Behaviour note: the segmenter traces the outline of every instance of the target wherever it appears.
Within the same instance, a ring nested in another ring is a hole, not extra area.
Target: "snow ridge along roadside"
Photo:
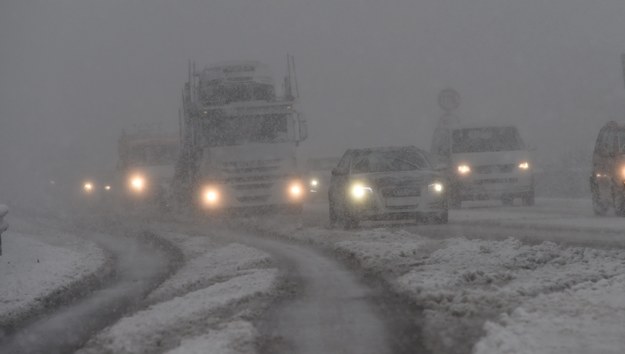
[[[435,353],[470,353],[478,341],[480,353],[531,353],[522,344],[541,339],[547,349],[559,342],[577,340],[578,348],[617,348],[622,352],[625,326],[615,326],[603,336],[592,337],[592,326],[601,319],[591,320],[592,315],[584,314],[583,308],[596,294],[587,289],[602,289],[597,292],[613,293],[612,287],[621,288],[621,277],[625,272],[625,250],[605,250],[582,247],[567,247],[548,242],[528,246],[515,239],[498,241],[460,238],[437,239],[424,237],[401,229],[375,229],[346,231],[304,226],[283,219],[269,220],[249,219],[248,227],[260,229],[272,235],[319,246],[362,269],[367,274],[385,279],[392,291],[408,298],[416,305],[424,308],[421,330],[427,349]],[[551,331],[551,343],[545,343],[547,337],[534,338],[530,329],[539,324],[536,317],[522,315],[528,313],[537,313],[562,300],[565,305],[555,306],[549,323],[553,325],[576,311],[583,319],[561,331]],[[609,296],[593,305],[592,314],[611,312],[610,323],[625,323],[625,311],[611,311],[617,308],[613,298]],[[554,347],[554,353],[569,353],[562,348]],[[519,345],[507,343],[506,339],[519,342]],[[567,329],[576,335],[566,335]],[[524,335],[516,335],[524,328]]]

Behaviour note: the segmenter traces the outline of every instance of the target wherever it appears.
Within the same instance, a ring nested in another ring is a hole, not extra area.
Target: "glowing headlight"
[[[438,182],[434,182],[428,186],[429,190],[436,193],[442,193],[444,190],[444,186],[442,183]]]
[[[319,183],[317,179],[311,179],[310,184],[313,188],[314,187],[318,186]]]
[[[460,174],[465,175],[471,172],[471,169],[469,165],[465,164],[462,164],[457,167],[457,170]]]
[[[111,186],[110,185],[107,185],[103,188],[107,191],[110,191],[111,190]]]
[[[204,204],[208,206],[212,206],[216,205],[219,201],[220,197],[218,190],[216,188],[208,187],[204,189],[202,197],[203,197]]]
[[[527,170],[528,170],[530,166],[528,162],[526,161],[521,162],[518,166],[520,168],[518,169]]]
[[[624,165],[621,169],[621,174],[622,178],[624,178],[625,180],[625,167]],[[607,177],[607,175],[603,175],[606,177]]]
[[[145,179],[141,176],[133,176],[130,180],[130,186],[134,191],[139,192],[143,191],[145,187]]]
[[[94,188],[93,183],[89,182],[85,182],[83,186],[84,191],[88,193],[90,193],[93,189]]]
[[[304,192],[304,190],[301,184],[302,183],[300,183],[296,181],[291,183],[288,188],[288,192],[291,197],[295,199],[297,199],[301,198]]]
[[[352,185],[350,192],[352,197],[357,200],[361,200],[365,198],[368,194],[372,192],[371,188],[361,183],[356,183]]]

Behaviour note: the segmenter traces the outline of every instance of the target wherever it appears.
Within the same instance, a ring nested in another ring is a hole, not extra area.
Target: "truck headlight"
[[[207,187],[203,189],[202,198],[204,205],[211,207],[216,206],[219,202],[220,198],[220,194],[218,189],[214,187]]]
[[[316,179],[314,178],[310,180],[310,186],[313,187],[317,187],[319,183],[320,182]]]
[[[471,171],[471,169],[469,165],[467,164],[460,164],[457,168],[458,173],[459,173],[462,175],[466,175],[470,173]]]
[[[525,161],[524,161],[520,163],[519,163],[518,167],[520,168],[518,169],[524,170],[528,170],[530,167],[529,162]]]
[[[146,181],[144,177],[140,175],[135,175],[130,178],[130,188],[134,191],[139,193],[143,191],[145,189]]]
[[[371,192],[372,194],[372,188],[362,183],[358,182],[356,182],[351,186],[350,190],[350,194],[353,199],[359,201],[365,199]]]
[[[444,190],[444,185],[440,182],[434,182],[429,185],[428,186],[429,191],[430,191],[437,194],[441,194]]]
[[[110,191],[111,190],[111,186],[110,185],[107,185],[103,188],[107,191]]]

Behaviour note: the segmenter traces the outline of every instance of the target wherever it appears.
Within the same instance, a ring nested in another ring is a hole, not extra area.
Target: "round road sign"
[[[441,91],[438,96],[438,101],[439,105],[444,111],[448,112],[457,109],[460,104],[460,97],[459,93],[455,90],[451,88],[446,88]]]

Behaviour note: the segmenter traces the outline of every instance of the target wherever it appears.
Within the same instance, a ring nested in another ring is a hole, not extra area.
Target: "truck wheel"
[[[608,208],[608,204],[607,206],[601,199],[598,193],[598,191],[594,190],[592,192],[592,199],[593,211],[596,216],[605,216],[607,212]]]
[[[535,203],[535,193],[533,189],[530,191],[525,193],[522,198],[522,204],[525,206],[533,206]]]
[[[344,229],[346,230],[350,230],[355,229],[359,227],[359,223],[360,221],[358,217],[348,212],[347,211],[344,215],[343,219]]]

